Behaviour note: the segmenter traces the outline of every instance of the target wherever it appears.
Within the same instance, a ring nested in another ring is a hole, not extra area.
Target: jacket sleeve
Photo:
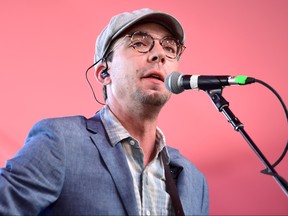
[[[36,215],[43,209],[57,199],[63,185],[64,177],[65,174],[64,169],[65,157],[64,140],[61,135],[61,131],[56,121],[50,120],[43,120],[35,125],[31,130],[26,140],[25,144],[14,157],[6,162],[6,167],[0,170],[0,215]]]

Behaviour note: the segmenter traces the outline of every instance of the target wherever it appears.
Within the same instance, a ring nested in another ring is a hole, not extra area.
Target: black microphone
[[[165,78],[165,85],[167,89],[171,92],[175,94],[178,94],[182,92],[187,89],[194,89],[207,90],[220,89],[226,86],[235,85],[243,85],[250,84],[255,82],[255,78],[249,77],[243,75],[235,76],[223,75],[219,76],[203,75],[184,75],[176,71],[171,73]]]

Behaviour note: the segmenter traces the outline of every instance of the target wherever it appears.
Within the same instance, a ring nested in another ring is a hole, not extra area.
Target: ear
[[[100,84],[106,85],[110,83],[111,81],[110,77],[108,76],[104,78],[101,74],[105,69],[106,67],[107,66],[103,64],[99,64],[96,68],[94,75],[98,82],[102,83]]]

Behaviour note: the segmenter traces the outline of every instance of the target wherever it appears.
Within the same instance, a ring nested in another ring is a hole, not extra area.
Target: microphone
[[[165,85],[167,89],[171,92],[175,94],[178,94],[188,89],[195,89],[206,90],[221,89],[226,86],[235,85],[243,85],[250,84],[255,82],[255,78],[249,77],[243,75],[235,76],[223,75],[219,76],[201,75],[184,75],[180,73],[175,71],[167,75],[165,79]]]

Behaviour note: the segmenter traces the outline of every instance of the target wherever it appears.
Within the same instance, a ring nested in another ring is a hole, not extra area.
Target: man
[[[171,94],[165,89],[164,80],[168,73],[177,70],[180,56],[184,49],[184,32],[179,22],[172,16],[161,12],[148,9],[143,9],[128,13],[124,13],[113,17],[97,39],[95,60],[96,68],[95,74],[99,82],[103,84],[106,104],[94,117],[87,119],[82,116],[68,117],[42,120],[32,128],[23,147],[12,160],[7,161],[5,168],[1,170],[0,183],[0,215],[145,215],[173,215],[182,209],[186,215],[193,215],[208,214],[208,197],[207,184],[204,176],[186,159],[175,149],[166,146],[164,135],[157,126],[157,118],[162,107],[167,102]],[[165,174],[168,169],[171,169],[172,186],[176,182],[178,192],[181,202],[180,206],[175,201],[168,184],[170,170]],[[170,168],[165,167],[169,163]]]

